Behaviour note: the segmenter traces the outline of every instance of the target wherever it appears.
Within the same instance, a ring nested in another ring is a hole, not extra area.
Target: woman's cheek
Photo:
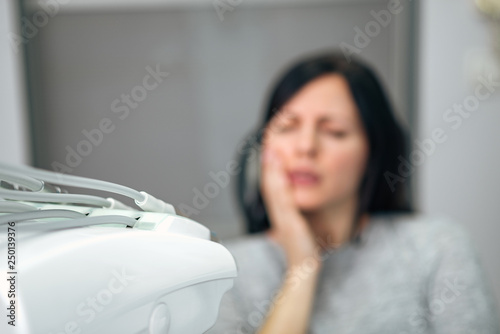
[[[364,167],[365,155],[362,148],[357,147],[355,148],[347,148],[343,150],[338,150],[337,152],[330,154],[331,158],[328,169],[329,173],[334,180],[331,180],[337,184],[345,182],[351,184],[356,183],[361,176]]]

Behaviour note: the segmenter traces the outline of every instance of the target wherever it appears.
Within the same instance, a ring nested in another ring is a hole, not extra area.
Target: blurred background
[[[500,228],[500,145],[500,6],[498,0],[403,0],[399,1],[359,0],[8,0],[0,2],[0,93],[2,104],[0,115],[0,160],[115,182],[148,192],[176,206],[182,213],[212,229],[222,239],[244,234],[245,228],[234,198],[234,184],[224,180],[236,162],[236,154],[260,120],[269,89],[283,68],[304,54],[340,47],[347,56],[354,54],[372,64],[380,75],[396,108],[398,118],[411,132],[414,157],[411,185],[413,204],[419,211],[450,216],[468,228],[500,301],[500,265],[498,261]],[[436,131],[445,134],[445,142],[434,141]]]

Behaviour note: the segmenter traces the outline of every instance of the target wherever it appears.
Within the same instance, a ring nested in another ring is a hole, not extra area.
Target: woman
[[[394,116],[387,98],[376,76],[370,68],[358,60],[347,61],[341,54],[331,53],[303,59],[288,70],[275,85],[256,143],[261,149],[260,176],[252,181],[250,163],[257,162],[255,144],[250,142],[242,153],[242,170],[238,184],[240,202],[247,221],[249,235],[223,244],[232,252],[238,265],[239,275],[233,288],[223,297],[218,320],[208,333],[288,333],[447,333],[500,333],[495,302],[475,250],[463,228],[443,217],[434,218],[414,213],[408,204],[405,187],[409,181],[399,173],[401,158],[406,156],[404,133]]]

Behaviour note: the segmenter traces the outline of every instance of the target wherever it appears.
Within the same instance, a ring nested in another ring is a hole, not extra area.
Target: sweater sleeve
[[[432,332],[438,334],[452,333],[457,334],[500,334],[500,328],[498,316],[498,306],[495,301],[491,287],[480,262],[478,253],[465,228],[454,222],[446,220],[438,222],[432,240],[435,244],[436,252],[433,257],[428,283],[426,306],[425,312],[427,323]]]

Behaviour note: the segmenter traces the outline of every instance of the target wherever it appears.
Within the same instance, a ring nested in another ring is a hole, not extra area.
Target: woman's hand
[[[269,148],[264,148],[261,167],[261,189],[271,226],[270,235],[276,242],[282,246],[286,254],[289,266],[299,266],[313,260],[318,270],[321,266],[320,255],[320,248],[318,246],[313,233],[307,222],[298,209],[295,204],[290,183],[282,164],[279,156]]]

